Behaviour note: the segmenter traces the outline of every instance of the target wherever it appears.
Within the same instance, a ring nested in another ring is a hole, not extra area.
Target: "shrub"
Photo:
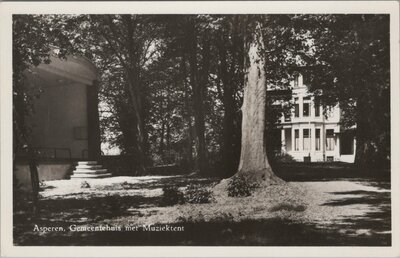
[[[236,176],[229,180],[227,191],[228,191],[228,196],[233,197],[242,197],[251,196],[251,195],[258,186],[258,184],[249,182],[249,181],[246,177],[242,176]]]
[[[162,205],[174,205],[179,203],[183,203],[184,199],[183,197],[183,193],[179,190],[177,186],[164,186],[163,189]]]
[[[208,189],[205,186],[192,184],[187,187],[184,197],[185,202],[190,203],[195,203],[199,204],[206,203],[212,202],[211,201],[213,197],[212,191]]]
[[[294,158],[290,155],[286,153],[277,153],[279,154],[275,154],[273,158],[272,158],[274,162],[279,163],[291,163],[295,162]]]

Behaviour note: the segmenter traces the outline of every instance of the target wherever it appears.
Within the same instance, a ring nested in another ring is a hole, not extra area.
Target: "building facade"
[[[291,114],[287,116],[282,116],[279,127],[281,131],[281,151],[293,157],[296,161],[313,162],[332,162],[337,161],[350,163],[354,162],[356,141],[354,134],[354,130],[346,130],[339,124],[341,113],[339,105],[329,108],[324,114],[323,107],[316,102],[313,95],[309,93],[307,85],[303,84],[303,76],[299,73],[291,83],[292,93],[292,97],[291,101],[293,105]]]
[[[29,138],[31,145],[35,152],[38,165],[39,181],[52,180],[69,178],[76,162],[84,160],[99,160],[101,156],[98,104],[98,74],[94,65],[84,57],[76,56],[68,56],[66,61],[52,56],[50,63],[31,68],[31,72],[26,73],[26,87],[34,89],[37,93],[39,90],[38,98],[34,99],[32,104],[34,112],[31,116],[25,117],[31,132]],[[16,161],[15,172],[17,180],[25,187],[30,188],[30,177],[29,166],[25,152],[16,153]]]

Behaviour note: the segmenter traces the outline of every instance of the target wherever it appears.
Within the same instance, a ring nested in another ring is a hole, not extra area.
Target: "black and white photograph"
[[[1,88],[8,88],[8,116],[2,111],[2,141],[7,131],[8,148],[1,152],[9,154],[1,160],[9,165],[0,174],[8,174],[2,185],[9,184],[8,200],[12,234],[10,241],[13,247],[160,247],[164,246],[191,247],[392,247],[399,232],[394,232],[394,210],[399,206],[392,191],[398,192],[398,163],[398,132],[392,128],[398,120],[398,81],[393,81],[394,73],[398,80],[398,2],[388,2],[396,13],[383,11],[327,12],[294,12],[288,8],[283,12],[257,11],[257,2],[252,2],[257,12],[219,13],[215,11],[174,12],[159,10],[152,13],[141,12],[129,7],[125,12],[103,9],[102,13],[85,8],[79,11],[13,12],[9,24],[10,57],[8,80]]]

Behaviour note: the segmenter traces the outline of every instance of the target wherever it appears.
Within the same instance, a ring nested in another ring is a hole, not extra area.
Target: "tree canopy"
[[[307,68],[302,70],[310,85],[310,89],[326,107],[339,103],[343,113],[342,125],[349,128],[356,124],[357,148],[357,162],[365,164],[370,162],[381,163],[390,159],[390,106],[389,17],[385,15],[16,15],[14,19],[13,54],[15,103],[19,106],[29,107],[29,99],[36,94],[24,87],[23,73],[33,66],[49,62],[51,52],[62,58],[69,54],[86,56],[95,64],[101,76],[100,85],[100,104],[102,139],[112,147],[119,147],[123,156],[132,157],[133,175],[143,174],[149,166],[177,163],[185,166],[187,170],[227,177],[235,173],[239,165],[243,132],[242,120],[244,116],[243,103],[250,64],[248,56],[254,33],[258,32],[258,43],[255,48],[262,62],[259,80],[265,85],[259,89],[287,89],[297,67]],[[290,112],[290,104],[278,110],[273,108],[267,93],[266,98],[260,105],[266,105],[264,128],[273,129],[281,112]],[[25,116],[27,111],[17,111]]]

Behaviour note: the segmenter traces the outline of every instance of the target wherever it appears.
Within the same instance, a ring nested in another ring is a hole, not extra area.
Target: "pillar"
[[[291,149],[292,151],[296,151],[295,148],[295,128],[294,130],[293,126],[292,124],[291,131],[292,142],[291,140],[292,147]]]
[[[281,130],[281,152],[284,153],[286,152],[286,143],[285,134],[285,130],[283,127]]]
[[[99,160],[101,157],[100,134],[99,114],[98,109],[99,102],[98,97],[98,81],[94,81],[92,85],[87,85],[87,120],[88,126],[87,124],[88,136],[88,156],[89,160]]]
[[[310,132],[311,130],[310,137],[311,137],[310,144],[311,144],[310,149],[311,152],[315,152],[316,148],[315,149],[316,142],[315,135],[316,137],[315,131],[316,129],[314,123],[311,127],[310,125]]]

